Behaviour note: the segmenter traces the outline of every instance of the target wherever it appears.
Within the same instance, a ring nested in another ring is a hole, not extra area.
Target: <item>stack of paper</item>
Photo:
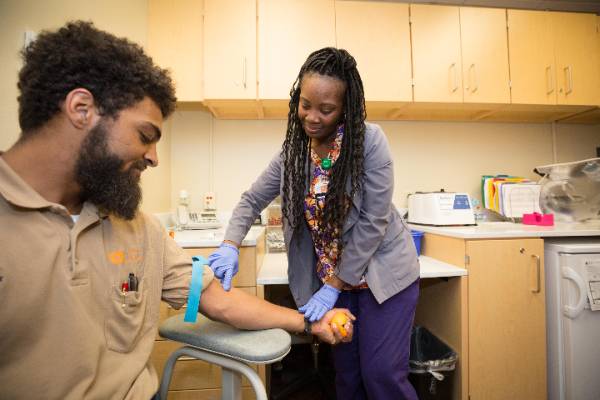
[[[503,175],[498,175],[494,176],[482,176],[482,195],[484,207],[510,218],[520,218],[526,213],[541,212],[539,207],[540,187],[538,184],[526,178]]]

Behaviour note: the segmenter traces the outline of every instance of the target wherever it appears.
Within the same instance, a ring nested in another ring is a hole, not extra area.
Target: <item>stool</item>
[[[290,334],[281,329],[270,329],[254,331],[239,330],[226,324],[210,320],[200,315],[196,323],[188,323],[183,321],[183,314],[179,314],[165,320],[159,327],[159,333],[164,338],[182,343],[187,345],[176,350],[171,354],[166,362],[159,391],[161,400],[166,400],[168,388],[175,363],[181,356],[187,356],[208,362],[222,367],[222,400],[241,400],[241,386],[242,374],[249,380],[256,394],[257,400],[267,400],[266,390],[257,373],[246,364],[270,364],[284,358],[290,350],[291,342]]]

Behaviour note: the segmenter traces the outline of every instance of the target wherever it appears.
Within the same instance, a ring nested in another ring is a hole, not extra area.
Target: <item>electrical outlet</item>
[[[216,201],[215,194],[212,192],[206,192],[204,196],[204,209],[207,210],[215,210],[216,208]]]

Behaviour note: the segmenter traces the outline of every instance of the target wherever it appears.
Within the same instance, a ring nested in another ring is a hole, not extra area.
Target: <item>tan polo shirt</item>
[[[93,204],[85,203],[76,224],[63,206],[46,201],[20,178],[0,156],[0,399],[149,399],[158,389],[158,377],[149,360],[157,330],[161,298],[175,308],[180,308],[187,300],[189,282],[191,277],[191,259],[168,235],[156,219],[141,213],[132,221],[125,221],[99,212]],[[138,276],[138,291],[122,292],[121,283],[127,280],[129,272]],[[202,287],[207,287],[213,277],[212,271],[205,266]]]

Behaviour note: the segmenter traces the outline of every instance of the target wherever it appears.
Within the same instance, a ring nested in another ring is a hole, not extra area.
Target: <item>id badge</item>
[[[315,195],[318,196],[325,196],[328,190],[328,183],[327,181],[319,180],[315,185]]]

